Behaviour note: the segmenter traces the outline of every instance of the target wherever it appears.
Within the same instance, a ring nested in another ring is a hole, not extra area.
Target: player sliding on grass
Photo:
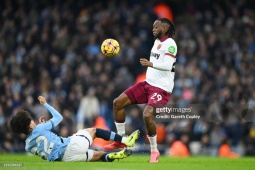
[[[49,161],[64,161],[68,162],[73,161],[97,161],[110,162],[116,159],[122,159],[127,157],[131,155],[132,151],[128,149],[125,149],[121,151],[108,153],[101,151],[96,151],[89,149],[93,141],[96,137],[101,138],[105,140],[110,140],[123,143],[127,146],[132,147],[139,135],[139,131],[138,130],[134,132],[128,137],[123,137],[113,132],[101,129],[95,128],[91,128],[79,130],[75,135],[66,138],[58,136],[50,130],[61,122],[63,118],[60,113],[47,103],[45,98],[39,95],[38,99],[40,103],[46,107],[53,117],[49,121],[45,121],[40,118],[37,126],[27,111],[19,111],[11,118],[10,122],[10,126],[13,132],[18,134],[22,133],[27,135],[25,149],[33,154],[38,155],[42,158]]]
[[[171,38],[175,33],[175,27],[173,23],[169,20],[165,18],[160,18],[155,21],[153,25],[153,33],[156,40],[155,41],[150,54],[150,61],[144,58],[139,59],[142,66],[148,67],[146,75],[146,81],[138,83],[132,86],[126,90],[118,97],[114,100],[113,105],[115,122],[118,134],[123,135],[125,134],[125,115],[124,108],[129,105],[134,104],[140,104],[147,103],[147,104],[143,112],[143,116],[146,127],[148,133],[148,137],[150,142],[151,150],[150,162],[158,162],[160,154],[157,148],[156,129],[155,124],[153,120],[153,107],[165,105],[167,104],[170,98],[174,85],[175,65],[176,59],[177,47],[175,41]],[[104,147],[105,150],[109,150],[126,147],[125,144],[118,142],[113,142],[113,143]]]

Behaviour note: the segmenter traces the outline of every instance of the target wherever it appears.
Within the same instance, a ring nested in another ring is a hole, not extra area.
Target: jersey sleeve
[[[52,124],[52,128],[57,126],[63,119],[62,115],[56,110],[51,106],[50,105],[46,103],[45,105],[44,103],[44,105],[48,110],[51,114],[52,116],[53,117],[44,124],[50,125],[51,124]]]
[[[165,56],[167,56],[171,57],[176,58],[177,50],[177,46],[174,40],[172,38],[170,41],[163,45],[165,46],[163,47],[165,52]]]

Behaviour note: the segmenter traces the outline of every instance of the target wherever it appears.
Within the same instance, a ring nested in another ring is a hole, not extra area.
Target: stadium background
[[[232,150],[241,155],[255,155],[255,118],[251,118],[249,122],[241,121],[228,106],[244,104],[251,106],[255,106],[255,82],[254,78],[255,50],[255,17],[254,2],[247,0],[206,0],[202,1],[194,0],[187,1],[177,0],[163,1],[147,0],[116,1],[112,0],[104,1],[79,0],[75,1],[45,0],[23,0],[17,1],[0,1],[0,153],[17,153],[24,152],[24,142],[25,136],[11,134],[7,126],[9,118],[19,109],[25,109],[30,111],[35,119],[48,112],[37,102],[37,95],[43,95],[63,115],[64,119],[58,128],[53,130],[60,135],[65,136],[73,134],[77,128],[90,127],[105,120],[105,126],[115,131],[113,120],[112,102],[122,91],[136,82],[145,70],[139,63],[139,58],[144,57],[149,58],[150,50],[153,44],[152,25],[157,16],[154,10],[156,5],[163,3],[171,7],[177,32],[174,38],[178,46],[175,85],[170,103],[177,103],[183,106],[190,103],[205,103],[213,116],[224,115],[224,121],[218,123],[207,120],[192,122],[168,122],[158,125],[160,132],[160,151],[168,153],[168,149],[174,141],[182,141],[191,151],[199,145],[202,149],[195,154],[212,156],[216,156],[218,148],[223,142],[229,144]],[[144,125],[142,119],[142,113],[143,105],[128,107],[127,112],[127,134],[138,128],[143,132],[139,144],[146,142]],[[119,55],[113,58],[108,58],[102,55],[100,51],[101,42],[108,37],[114,38],[119,41],[121,48]]]

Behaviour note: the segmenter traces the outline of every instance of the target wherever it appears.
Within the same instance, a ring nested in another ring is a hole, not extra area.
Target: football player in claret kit
[[[155,41],[151,51],[150,57],[150,61],[144,58],[139,59],[142,66],[147,67],[146,80],[142,82],[136,84],[132,86],[126,90],[115,99],[113,103],[114,115],[115,123],[118,134],[123,135],[125,134],[125,115],[124,108],[129,105],[134,104],[142,104],[146,103],[143,113],[143,117],[146,127],[150,144],[151,150],[150,162],[154,163],[158,161],[160,154],[157,148],[157,139],[156,128],[155,124],[153,120],[153,107],[156,107],[158,105],[166,105],[168,102],[174,86],[174,82],[175,68],[177,48],[176,44],[172,37],[175,33],[175,27],[173,23],[166,18],[159,18],[154,22],[152,31],[155,37]],[[105,150],[112,150],[118,148],[123,148],[127,146],[119,142],[113,142],[113,143],[104,147]]]
[[[63,118],[61,114],[51,106],[47,103],[45,98],[39,95],[38,99],[41,104],[46,107],[53,117],[49,121],[45,121],[40,118],[39,120],[39,124],[35,124],[28,112],[23,110],[18,112],[11,118],[10,122],[10,126],[13,132],[18,134],[22,133],[27,135],[25,150],[39,156],[43,159],[50,161],[63,161],[67,162],[84,161],[96,161],[111,162],[116,159],[122,159],[127,157],[131,155],[132,151],[128,149],[123,150],[118,152],[107,153],[103,151],[95,151],[89,148],[92,145],[93,139],[97,137],[106,140],[110,140],[120,142],[128,146],[132,147],[138,138],[139,134],[138,130],[134,132],[128,137],[123,137],[113,132],[97,128],[91,128],[79,130],[78,132],[71,136],[66,138],[58,136],[50,130],[61,122]]]

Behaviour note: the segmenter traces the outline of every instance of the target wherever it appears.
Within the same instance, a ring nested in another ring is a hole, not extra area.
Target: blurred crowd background
[[[248,0],[191,0],[187,1],[181,0],[158,1],[154,0],[125,0],[121,1],[107,0],[103,1],[81,0],[10,0],[0,1],[0,153],[24,152],[24,135],[13,135],[8,128],[8,122],[11,116],[21,109],[29,110],[35,120],[44,114],[48,120],[50,115],[45,108],[39,104],[37,97],[41,95],[45,96],[49,104],[53,106],[62,114],[64,118],[60,125],[53,130],[58,134],[64,136],[72,135],[77,129],[81,128],[102,126],[115,131],[112,107],[112,102],[121,92],[141,79],[147,69],[140,66],[139,58],[144,57],[149,59],[150,51],[154,41],[152,33],[152,26],[156,18],[167,16],[176,24],[176,33],[174,37],[178,47],[175,83],[173,93],[169,102],[185,106],[189,104],[203,104],[207,106],[209,118],[196,121],[178,121],[157,123],[159,148],[161,152],[169,153],[169,149],[176,141],[184,144],[191,155],[200,155],[217,156],[219,147],[224,144],[229,146],[231,150],[239,155],[255,155],[255,117],[251,117],[248,121],[243,121],[231,107],[245,105],[251,107],[255,107],[255,2]],[[140,144],[148,143],[142,116],[143,105],[134,105],[126,109],[127,114],[126,123],[127,134],[139,128],[141,132]],[[121,49],[117,56],[111,58],[101,55],[100,48],[102,41],[108,38],[114,38],[120,43]],[[215,121],[217,116],[222,116],[221,121]]]

